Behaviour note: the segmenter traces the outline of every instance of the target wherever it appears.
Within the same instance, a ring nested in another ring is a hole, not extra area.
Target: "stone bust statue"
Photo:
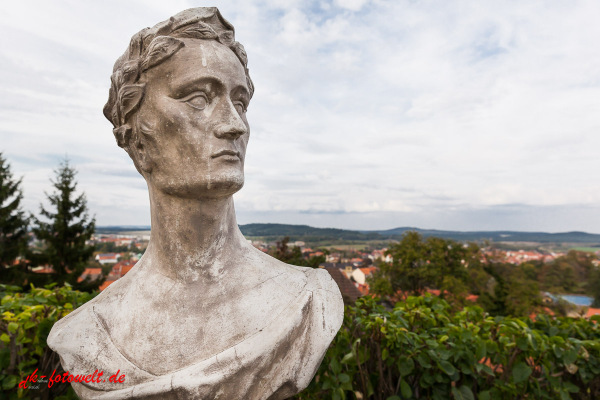
[[[244,163],[250,128],[245,114],[254,90],[248,73],[246,52],[234,38],[234,29],[215,8],[191,8],[134,35],[126,52],[116,62],[111,79],[111,90],[103,113],[112,122],[118,145],[124,148],[147,183],[150,197],[152,233],[146,253],[131,271],[92,300],[56,323],[49,336],[48,345],[60,355],[62,366],[73,375],[104,371],[105,381],[72,383],[79,397],[86,399],[286,399],[308,386],[343,319],[343,304],[339,289],[326,271],[287,265],[253,248],[243,236],[237,225],[232,195],[244,185]],[[108,377],[119,370],[125,382],[110,383]]]

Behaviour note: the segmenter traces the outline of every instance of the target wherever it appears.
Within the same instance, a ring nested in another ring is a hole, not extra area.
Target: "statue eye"
[[[190,105],[190,106],[199,110],[201,110],[205,109],[208,104],[208,100],[205,94],[194,94],[185,100],[186,104]]]
[[[233,103],[234,106],[239,115],[241,115],[245,113],[246,112],[246,108],[244,104],[242,102],[238,101],[237,101]]]

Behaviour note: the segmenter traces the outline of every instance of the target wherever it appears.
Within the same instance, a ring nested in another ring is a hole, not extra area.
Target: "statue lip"
[[[240,158],[240,154],[239,151],[235,151],[226,149],[213,154],[211,157],[211,158],[215,158],[223,156],[235,156],[239,158]]]

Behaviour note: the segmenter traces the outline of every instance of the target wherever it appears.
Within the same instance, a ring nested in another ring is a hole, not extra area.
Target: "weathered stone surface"
[[[233,28],[215,8],[197,8],[181,12],[168,20],[135,34],[126,53],[115,62],[110,93],[104,113],[113,124],[117,143],[126,150],[149,187],[152,228],[151,240],[144,256],[126,276],[111,285],[100,295],[55,324],[48,339],[49,346],[60,354],[62,366],[74,375],[104,371],[105,382],[72,384],[78,395],[84,399],[284,399],[307,387],[343,320],[343,302],[338,288],[326,271],[287,265],[257,250],[247,242],[237,227],[232,195],[243,187],[245,154],[250,131],[245,113],[254,90],[248,73],[246,52],[234,38]],[[118,371],[126,376],[124,383],[110,383],[108,377]]]

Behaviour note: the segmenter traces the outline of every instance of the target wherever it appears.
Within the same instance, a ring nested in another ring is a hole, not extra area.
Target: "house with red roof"
[[[100,279],[102,278],[102,268],[86,268],[82,274],[78,279],[78,282],[81,282],[87,278],[90,278],[91,280]]]
[[[352,277],[354,281],[361,285],[366,285],[366,279],[370,276],[371,276],[373,272],[377,270],[377,268],[373,266],[368,266],[370,267],[364,267],[355,269],[352,273]]]
[[[104,290],[111,284],[122,277],[132,269],[135,265],[137,261],[135,260],[123,260],[125,261],[120,261],[113,266],[105,282],[99,287],[100,291]]]
[[[49,274],[54,273],[54,269],[51,267],[46,265],[44,266],[33,267],[31,270],[36,273]]]
[[[98,254],[95,258],[96,261],[103,265],[108,264],[116,264],[119,260],[121,258],[121,254],[119,253],[105,253],[103,254]]]
[[[130,260],[126,260],[124,261],[120,261],[114,265],[111,271],[111,274],[118,277],[119,278],[123,276],[128,272],[135,266],[136,262],[137,261]]]
[[[588,318],[589,318],[595,315],[600,315],[600,308],[595,308],[589,307],[587,310],[585,317]]]

